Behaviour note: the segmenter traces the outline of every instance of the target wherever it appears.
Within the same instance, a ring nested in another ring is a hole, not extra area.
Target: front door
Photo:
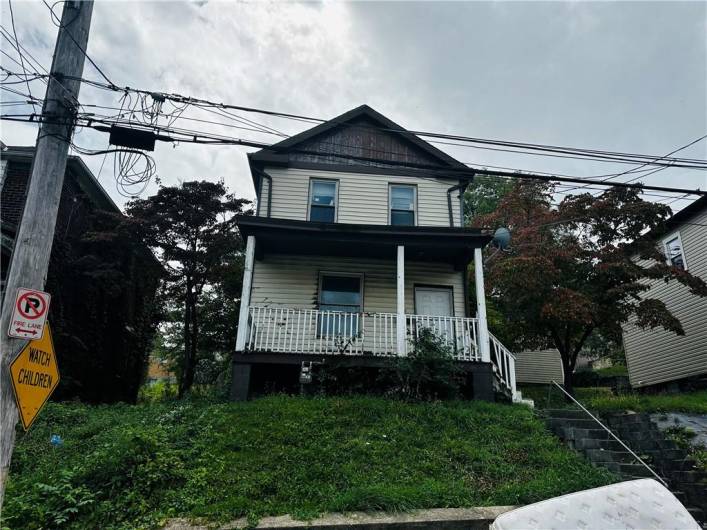
[[[420,287],[415,287],[415,306],[416,314],[420,315],[441,316],[453,316],[452,289],[446,288]]]
[[[453,316],[453,291],[449,288],[415,287],[415,310],[416,314],[421,316],[414,317],[416,321],[416,327],[418,331],[423,328],[429,329],[439,336],[449,341],[454,337],[454,324],[452,319],[448,318]]]

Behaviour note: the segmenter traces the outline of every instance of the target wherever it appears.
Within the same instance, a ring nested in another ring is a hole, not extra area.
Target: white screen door
[[[452,289],[440,288],[415,287],[415,304],[416,314],[422,315],[439,316],[453,316],[452,293]]]
[[[454,337],[453,323],[452,319],[444,318],[453,316],[453,292],[451,289],[441,288],[415,287],[415,304],[416,314],[429,316],[431,318],[417,318],[417,324],[418,328],[427,328],[448,341]]]

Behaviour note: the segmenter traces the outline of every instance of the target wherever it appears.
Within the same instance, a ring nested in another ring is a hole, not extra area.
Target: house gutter
[[[266,217],[271,217],[272,194],[273,184],[272,177],[263,170],[254,168],[254,169],[259,176],[260,177],[258,195],[258,204],[256,213],[259,217],[260,213],[263,183],[263,179],[267,179],[269,184],[268,190],[267,213]]]

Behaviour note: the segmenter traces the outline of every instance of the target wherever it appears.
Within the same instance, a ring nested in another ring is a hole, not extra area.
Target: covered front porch
[[[286,363],[302,358],[347,359],[354,363],[378,363],[409,354],[417,337],[425,330],[430,330],[443,340],[456,360],[467,365],[487,365],[497,388],[511,397],[515,396],[514,355],[489,333],[486,324],[481,249],[492,237],[477,230],[440,227],[401,227],[318,223],[251,217],[239,219],[239,226],[247,241],[243,291],[236,349],[240,365],[264,359]],[[467,316],[466,266],[475,256],[476,316]]]

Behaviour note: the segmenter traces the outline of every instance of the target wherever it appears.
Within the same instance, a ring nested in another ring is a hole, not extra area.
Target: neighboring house
[[[516,382],[521,383],[550,384],[554,381],[560,384],[564,384],[564,375],[560,353],[557,349],[551,348],[549,349],[534,351],[524,351],[517,354],[515,367],[516,375]]]
[[[515,398],[514,356],[487,332],[481,250],[493,237],[488,233],[463,226],[462,195],[470,180],[467,167],[365,105],[247,157],[258,198],[256,215],[238,218],[239,229],[247,242],[245,269],[233,375],[232,397],[239,400],[248,397],[252,366],[267,365],[274,374],[277,365],[301,365],[304,373],[311,362],[338,361],[360,366],[381,366],[410,351],[411,341],[422,328],[430,328],[446,339],[466,372],[476,398],[493,399],[495,388]],[[469,313],[466,270],[474,256],[478,304],[476,315]]]
[[[169,369],[168,364],[165,360],[150,356],[148,364],[147,374],[144,382],[148,385],[152,385],[160,382],[164,382],[170,384],[176,384],[177,380],[176,375]]]
[[[623,337],[630,383],[635,388],[707,374],[707,298],[692,295],[686,287],[674,280],[667,283],[661,280],[654,280],[645,295],[662,300],[670,311],[680,320],[685,332],[683,337],[662,329],[644,330],[629,323],[623,329]],[[667,223],[668,231],[655,241],[669,262],[707,281],[707,197],[702,197],[674,215]]]
[[[54,397],[61,399],[77,397],[88,402],[134,401],[147,368],[147,356],[152,343],[154,299],[162,269],[148,248],[135,244],[129,237],[116,232],[115,228],[124,218],[121,212],[79,157],[69,156],[59,206],[45,290],[52,294],[49,315],[62,380]],[[0,153],[0,196],[1,246],[0,287],[4,292],[5,281],[24,207],[34,147],[2,146]]]

